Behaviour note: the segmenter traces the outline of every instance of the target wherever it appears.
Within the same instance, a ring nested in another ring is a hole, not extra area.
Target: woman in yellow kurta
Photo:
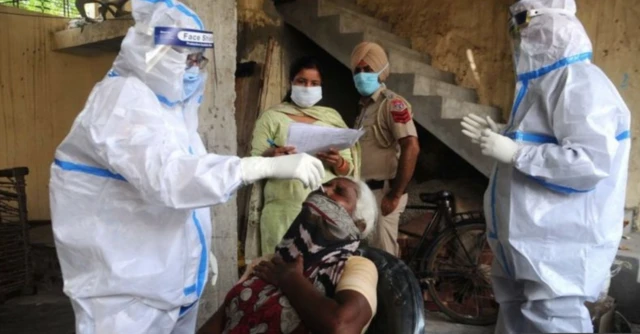
[[[303,57],[293,63],[290,70],[291,88],[283,102],[263,112],[257,121],[253,134],[251,155],[256,156],[274,156],[296,152],[294,147],[285,147],[287,139],[289,125],[295,122],[299,122],[330,127],[348,128],[338,112],[334,109],[315,105],[322,97],[322,80],[317,61],[310,57]],[[267,180],[262,190],[262,208],[259,215],[260,250],[262,254],[272,253],[293,221],[300,211],[302,203],[309,193],[311,189],[305,189],[300,181],[292,180]],[[357,156],[355,147],[338,152],[334,150],[317,154],[317,157],[323,161],[326,172],[324,183],[337,176],[353,176],[359,169],[353,158]],[[252,202],[256,201],[254,197],[261,194],[252,194]],[[251,203],[252,208],[259,207]]]

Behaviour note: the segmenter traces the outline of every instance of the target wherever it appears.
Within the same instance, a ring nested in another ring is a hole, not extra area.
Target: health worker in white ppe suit
[[[523,0],[511,6],[511,27],[517,76],[516,99],[506,128],[500,130],[492,120],[470,115],[463,119],[463,132],[479,144],[483,154],[497,159],[485,197],[485,210],[487,217],[487,234],[495,256],[492,272],[493,289],[500,308],[496,333],[592,332],[593,328],[584,302],[595,300],[609,278],[610,269],[621,238],[630,147],[630,113],[615,87],[601,70],[591,63],[592,44],[577,17],[575,0]]]
[[[324,175],[322,163],[308,155],[290,155],[274,158],[245,158],[208,154],[198,134],[198,107],[203,97],[206,59],[202,55],[204,48],[213,46],[212,33],[205,31],[202,22],[192,10],[175,0],[133,0],[132,5],[135,26],[129,29],[111,71],[92,91],[84,108],[75,121],[70,132],[58,148],[51,169],[50,194],[54,235],[64,280],[64,291],[70,298],[75,312],[77,333],[194,333],[199,298],[202,294],[208,274],[208,260],[212,233],[209,206],[226,202],[239,187],[263,178],[294,178],[313,188],[318,187]]]

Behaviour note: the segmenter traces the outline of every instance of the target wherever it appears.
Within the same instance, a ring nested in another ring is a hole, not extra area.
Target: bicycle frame
[[[429,236],[441,218],[441,213],[439,209],[438,205],[429,203],[427,205],[411,206],[406,206],[405,210],[417,209],[422,210],[426,210],[434,213],[432,218],[423,232],[421,236],[413,233],[403,232],[404,233],[414,237],[420,238],[418,245],[414,250],[411,255],[408,262],[409,267],[414,268],[413,267],[418,256],[422,251],[425,247],[425,243],[427,236]]]
[[[444,199],[435,203],[427,202],[423,205],[416,205],[408,206],[404,209],[412,210],[410,209],[426,210],[434,213],[432,218],[421,235],[405,231],[402,233],[415,237],[420,238],[418,245],[410,257],[408,263],[409,267],[413,268],[419,279],[431,277],[431,273],[419,272],[418,265],[416,261],[420,255],[429,256],[435,244],[427,245],[425,241],[429,235],[436,241],[440,234],[450,230],[456,230],[456,222],[454,221],[455,211],[454,206],[455,206],[453,197],[449,199]],[[445,222],[445,228],[432,234],[436,228],[441,226],[439,223],[444,216]],[[467,250],[463,245],[463,250],[470,261],[472,261]],[[454,271],[451,276],[460,276],[460,271]],[[462,243],[456,232],[456,238],[461,245]]]

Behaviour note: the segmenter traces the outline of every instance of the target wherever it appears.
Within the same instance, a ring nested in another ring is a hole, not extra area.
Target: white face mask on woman
[[[294,103],[299,106],[305,108],[311,107],[313,106],[322,99],[322,86],[305,87],[305,86],[292,85],[291,94],[291,98]]]

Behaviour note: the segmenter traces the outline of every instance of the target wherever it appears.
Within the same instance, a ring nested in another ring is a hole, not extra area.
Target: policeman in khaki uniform
[[[384,250],[396,256],[400,256],[397,239],[399,219],[407,203],[406,188],[413,175],[419,151],[419,146],[416,129],[412,117],[411,107],[405,99],[385,87],[383,83],[389,74],[389,64],[385,51],[376,43],[364,42],[355,47],[351,57],[351,66],[357,91],[362,95],[359,105],[359,114],[354,127],[365,129],[365,133],[360,140],[361,158],[361,176],[375,193],[380,209],[379,219],[371,245]]]

